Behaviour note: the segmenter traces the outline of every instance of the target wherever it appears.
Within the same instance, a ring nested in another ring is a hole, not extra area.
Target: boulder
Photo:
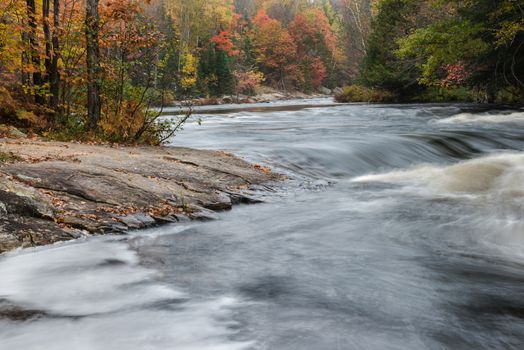
[[[323,94],[326,95],[331,95],[332,93],[333,92],[329,89],[323,86],[322,86],[318,88],[318,91]]]
[[[225,104],[231,104],[235,101],[234,100],[232,96],[223,96],[221,100],[222,103]]]
[[[25,216],[45,218],[53,220],[55,216],[54,208],[50,205],[46,198],[34,188],[4,177],[0,177],[1,181],[0,186],[0,212],[5,211],[6,214],[20,214]]]
[[[286,97],[282,94],[278,93],[266,93],[268,94],[263,94],[258,96],[259,103],[260,102],[271,102],[279,100],[284,98]]]
[[[4,125],[5,124],[0,124],[0,137],[12,138],[17,139],[23,138],[27,138],[27,134],[12,126]]]
[[[337,95],[341,95],[343,93],[343,89],[340,87],[336,87],[333,91],[334,94]]]

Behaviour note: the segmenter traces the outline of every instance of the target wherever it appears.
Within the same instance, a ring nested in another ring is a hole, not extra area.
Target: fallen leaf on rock
[[[259,164],[256,164],[255,163],[254,168],[259,170],[264,173],[268,174],[272,172],[271,168],[263,166]]]

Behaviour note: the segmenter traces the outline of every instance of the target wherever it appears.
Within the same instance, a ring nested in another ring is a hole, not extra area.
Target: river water
[[[238,207],[212,222],[183,224],[134,233],[125,237],[103,237],[12,253],[0,259],[0,303],[38,312],[30,320],[0,320],[0,350],[167,349],[269,349],[296,350],[367,349],[524,349],[524,110],[489,110],[479,106],[464,105],[326,106],[329,101],[310,101],[319,107],[303,107],[239,110],[201,111],[202,125],[193,120],[172,144],[226,150],[289,175],[290,180],[263,194],[265,204]]]

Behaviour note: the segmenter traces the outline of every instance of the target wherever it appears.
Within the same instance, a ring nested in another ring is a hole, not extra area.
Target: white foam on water
[[[429,165],[420,166],[412,169],[395,171],[382,174],[376,174],[361,176],[353,179],[352,182],[375,182],[409,184],[422,185],[440,194],[480,194],[496,196],[501,196],[519,199],[524,198],[524,153],[504,153],[466,161],[445,167]]]
[[[157,350],[175,349],[180,350],[242,350],[254,345],[249,342],[235,342],[227,338],[232,332],[229,328],[235,325],[219,320],[229,316],[229,307],[235,305],[235,300],[228,298],[214,301],[188,304],[181,310],[171,311],[145,310],[95,316],[76,319],[54,319],[20,323],[12,323],[0,322],[0,350],[128,350],[140,349]]]
[[[156,272],[139,266],[138,256],[124,244],[114,242],[93,241],[83,243],[57,246],[35,251],[24,251],[19,254],[12,255],[0,261],[0,298],[8,299],[16,304],[56,314],[77,316],[109,312],[166,299],[180,298],[183,294],[157,283],[150,283],[155,279]]]
[[[241,350],[253,344],[246,342],[237,342],[229,339],[234,333],[235,324],[231,319],[232,308],[240,304],[236,299],[225,297],[201,301],[191,301],[182,293],[160,283],[157,278],[159,273],[141,266],[139,258],[126,242],[116,242],[112,240],[88,240],[90,241],[20,251],[9,254],[0,259],[0,298],[23,309],[43,311],[45,315],[29,321],[19,322],[0,320],[0,350],[71,350],[146,349],[157,350],[173,349],[188,350]]]
[[[438,120],[437,123],[457,124],[472,123],[524,123],[524,112],[513,112],[515,113],[503,114],[499,113],[493,114],[484,114],[462,113],[456,115],[451,117]]]
[[[476,226],[478,228],[477,232],[481,233],[480,242],[489,247],[497,249],[505,256],[519,259],[519,263],[524,263],[524,221],[521,215],[520,219],[516,215],[497,212],[487,214],[483,217],[477,219]]]
[[[393,171],[387,173],[362,176],[352,179],[353,183],[388,183],[404,185],[404,189],[412,193],[428,195],[434,198],[452,198],[469,200],[481,209],[473,219],[473,223],[477,230],[477,240],[494,247],[520,259],[524,259],[524,153],[504,153],[466,161],[449,166],[440,166],[426,165],[406,170]]]

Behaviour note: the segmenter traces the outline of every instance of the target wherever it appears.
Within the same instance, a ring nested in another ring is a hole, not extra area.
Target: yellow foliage
[[[182,48],[185,45],[192,49],[196,48],[200,40],[211,32],[215,32],[223,28],[227,28],[233,17],[234,13],[232,10],[234,2],[230,0],[165,0],[164,5],[167,12],[173,20],[178,39]]]
[[[189,52],[186,52],[182,57],[181,81],[181,85],[183,89],[190,89],[196,85],[197,81],[197,76],[198,62],[196,57]]]
[[[139,129],[143,124],[146,117],[144,112],[138,107],[135,101],[129,100],[124,100],[118,114],[104,108],[99,125],[104,134],[110,139],[119,142],[125,141],[134,136]],[[103,107],[107,107],[107,103],[106,105]]]
[[[24,2],[15,0],[5,0],[0,2],[0,75],[9,74],[20,68],[22,52],[24,49],[20,33],[23,25],[20,21],[22,17],[21,14],[24,13]]]

